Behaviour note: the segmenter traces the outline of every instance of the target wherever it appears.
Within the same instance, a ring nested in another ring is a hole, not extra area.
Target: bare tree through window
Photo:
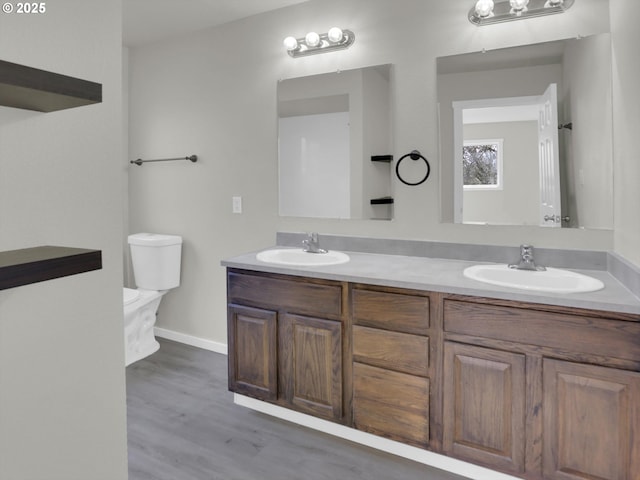
[[[463,149],[463,185],[466,187],[476,188],[489,187],[500,187],[500,176],[501,142],[465,142]]]

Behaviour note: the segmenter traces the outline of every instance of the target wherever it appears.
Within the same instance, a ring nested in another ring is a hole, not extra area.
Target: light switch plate
[[[242,197],[240,196],[233,196],[232,199],[232,212],[237,214],[241,214],[242,212]]]

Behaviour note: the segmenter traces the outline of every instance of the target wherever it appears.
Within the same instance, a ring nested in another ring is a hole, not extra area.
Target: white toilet
[[[150,355],[159,349],[159,344],[155,338],[153,329],[156,321],[156,313],[162,297],[168,290],[179,286],[180,282],[181,248],[183,239],[179,236],[148,233],[141,233],[128,236],[135,281],[137,289],[123,288],[125,351],[125,362],[126,366]]]

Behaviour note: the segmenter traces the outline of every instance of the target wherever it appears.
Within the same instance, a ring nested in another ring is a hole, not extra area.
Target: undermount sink
[[[257,259],[263,262],[284,265],[307,266],[318,266],[342,264],[347,262],[351,259],[347,254],[337,251],[328,251],[325,253],[313,253],[307,252],[302,249],[294,249],[289,248],[285,249],[273,249],[260,252],[256,255]]]
[[[485,283],[502,286],[535,291],[558,293],[581,293],[595,291],[604,288],[604,284],[599,280],[586,275],[562,269],[548,268],[543,271],[533,271],[513,269],[505,265],[476,265],[466,268],[463,273],[465,277]]]

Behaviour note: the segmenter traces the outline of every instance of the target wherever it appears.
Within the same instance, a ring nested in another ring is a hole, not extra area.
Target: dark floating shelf
[[[371,156],[371,161],[374,162],[384,162],[389,163],[393,161],[393,155],[373,155],[375,156]]]
[[[382,198],[371,199],[370,202],[371,205],[385,205],[394,204],[394,199],[391,197],[380,197]]]
[[[50,112],[102,102],[102,85],[97,83],[30,67],[0,60],[0,105],[10,107],[42,112]]]
[[[94,250],[53,246],[42,246],[31,248],[0,252],[0,290],[8,289],[100,269],[102,268],[101,250]]]

